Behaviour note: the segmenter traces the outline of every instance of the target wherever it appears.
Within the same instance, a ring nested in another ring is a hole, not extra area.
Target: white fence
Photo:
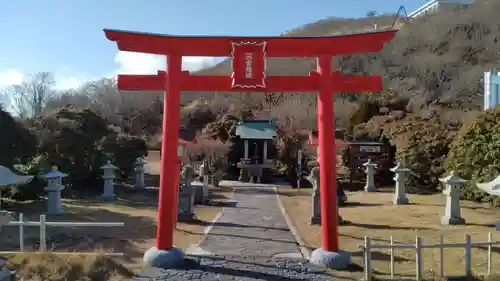
[[[486,274],[491,274],[492,262],[492,249],[493,245],[499,245],[500,241],[492,241],[492,237],[491,233],[488,233],[488,240],[485,242],[472,242],[469,233],[465,237],[465,243],[443,243],[443,236],[440,237],[440,243],[436,244],[422,244],[422,237],[418,236],[416,238],[415,244],[395,244],[392,235],[390,239],[390,244],[373,244],[370,238],[365,236],[364,245],[359,245],[358,247],[363,248],[364,256],[364,265],[365,281],[372,281],[371,252],[374,249],[390,249],[390,275],[391,279],[394,279],[395,272],[394,263],[394,249],[415,249],[416,263],[416,272],[415,276],[416,280],[421,280],[423,277],[423,262],[422,249],[439,249],[439,274],[441,277],[445,277],[444,266],[444,249],[449,248],[464,248],[465,260],[464,277],[472,273],[471,256],[471,252],[472,248],[487,247],[487,270]]]
[[[34,221],[24,221],[24,215],[20,212],[18,221],[12,221],[3,226],[5,227],[14,226],[19,226],[19,251],[0,251],[0,254],[14,254],[26,252],[24,242],[24,227],[39,227],[39,251],[42,252],[47,251],[47,243],[46,230],[48,226],[59,227],[124,227],[124,222],[114,222],[46,222],[46,215],[40,215],[40,219],[38,222]],[[104,253],[105,255],[112,256],[123,256],[123,253]],[[56,254],[75,254],[75,252],[53,252]],[[79,254],[96,254],[93,252],[89,252],[87,253],[76,253]]]

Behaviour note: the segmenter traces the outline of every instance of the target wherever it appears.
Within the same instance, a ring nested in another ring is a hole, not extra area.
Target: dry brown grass
[[[125,227],[47,227],[47,245],[49,250],[57,252],[93,252],[97,248],[107,252],[115,252],[124,253],[123,258],[116,258],[116,260],[128,265],[136,265],[142,263],[143,252],[156,244],[156,226],[158,194],[156,190],[132,191],[125,187],[117,187],[116,191],[118,201],[111,203],[104,202],[94,196],[81,199],[63,199],[63,206],[65,213],[61,215],[47,215],[47,221],[106,222],[124,222]],[[205,228],[223,209],[219,206],[196,205],[197,220],[193,222],[179,222],[174,233],[174,245],[182,249],[186,249],[192,244],[198,244],[203,237]],[[9,210],[24,214],[25,220],[38,221],[39,215],[45,212],[45,202],[26,202],[11,205]],[[1,251],[17,251],[19,247],[19,228],[9,226],[0,231]],[[25,227],[24,232],[26,250],[34,250],[38,249],[39,233],[38,227]],[[158,181],[159,161],[158,155],[153,152],[148,159],[146,180]],[[232,190],[219,188],[209,188],[209,196],[213,198],[227,198],[232,196]]]
[[[58,255],[48,252],[45,253],[14,255],[7,258],[9,268],[15,268],[17,280],[32,281],[108,281],[131,280],[135,273],[106,256],[101,254],[81,256],[82,255]]]
[[[467,225],[461,226],[444,226],[440,224],[440,218],[444,211],[444,195],[409,195],[411,205],[396,206],[391,203],[393,192],[388,190],[382,190],[378,193],[348,192],[348,197],[352,205],[341,208],[340,212],[344,219],[353,222],[349,225],[340,226],[340,244],[342,249],[353,253],[353,261],[362,266],[362,255],[357,245],[363,244],[364,236],[371,237],[374,244],[389,244],[391,235],[396,243],[415,244],[415,236],[423,236],[423,244],[433,244],[439,242],[440,235],[444,236],[445,243],[464,243],[466,234],[470,234],[473,242],[487,241],[487,233],[492,232],[494,241],[499,240],[500,236],[494,233],[493,225],[499,218],[500,210],[490,208],[486,205],[482,205],[469,202],[462,202],[463,217],[467,220]],[[309,226],[308,221],[311,209],[310,190],[297,190],[289,188],[279,188],[280,193],[284,206],[297,228],[299,234],[310,249],[320,247],[321,241],[321,226]],[[415,271],[415,251],[410,249],[395,250],[395,272],[401,276],[413,276]],[[464,271],[464,248],[445,249],[445,275],[462,275]],[[389,272],[389,264],[390,256],[388,250],[378,250],[372,254],[372,266],[379,276],[386,276]],[[474,272],[486,273],[487,248],[474,248],[472,252],[472,263]],[[424,270],[438,272],[439,249],[424,249]],[[493,271],[499,271],[494,260],[500,260],[500,250],[493,248]]]

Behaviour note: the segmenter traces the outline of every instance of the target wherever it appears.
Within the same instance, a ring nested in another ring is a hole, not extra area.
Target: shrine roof
[[[260,139],[271,140],[277,136],[276,128],[276,124],[274,122],[267,120],[249,120],[247,121],[243,121],[237,126],[236,131],[236,135],[243,139]]]
[[[165,34],[146,32],[142,32],[126,30],[112,29],[103,29],[104,32],[122,33],[126,33],[130,34],[151,36],[171,38],[234,38],[238,39],[259,40],[294,38],[311,39],[318,38],[333,38],[349,36],[354,35],[366,35],[371,34],[390,33],[394,33],[396,30],[391,29],[375,31],[371,32],[360,32],[346,33],[334,35],[324,36],[248,36],[226,35],[181,35]]]
[[[192,143],[196,143],[197,138],[197,134],[195,130],[181,127],[180,129],[179,127],[179,141],[182,142]]]
[[[181,144],[196,144],[197,142],[197,134],[195,130],[187,128],[181,127],[180,126],[179,131],[178,142]],[[163,135],[162,136],[160,139],[162,139]]]

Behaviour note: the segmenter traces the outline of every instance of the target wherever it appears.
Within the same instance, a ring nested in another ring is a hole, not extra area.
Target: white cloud
[[[88,75],[78,74],[72,74],[68,67],[64,67],[54,73],[55,85],[55,90],[62,90],[75,89],[81,86],[87,82],[91,80]],[[25,74],[19,71],[12,69],[4,71],[0,71],[0,89],[12,85],[18,85],[22,83],[25,78]]]
[[[20,72],[16,70],[10,69],[11,70],[4,71],[0,71],[0,88],[2,88],[11,85],[17,85],[21,83],[23,79],[23,74]]]
[[[158,70],[164,70],[166,67],[166,60],[165,56],[119,51],[115,58],[115,61],[118,65],[118,69],[117,73],[124,74],[156,74]],[[183,57],[182,65],[182,69],[185,70],[195,71],[215,65],[219,60],[214,57]]]

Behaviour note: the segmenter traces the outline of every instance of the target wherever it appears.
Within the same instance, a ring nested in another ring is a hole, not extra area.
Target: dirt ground
[[[444,243],[464,243],[466,234],[470,234],[473,242],[485,242],[488,238],[488,232],[492,233],[493,241],[500,241],[500,234],[495,231],[494,225],[496,221],[500,220],[500,209],[490,209],[488,205],[483,205],[465,201],[462,202],[462,215],[468,223],[462,226],[446,226],[440,224],[440,218],[444,212],[445,196],[440,194],[432,195],[409,195],[410,205],[392,205],[393,190],[389,189],[383,189],[376,193],[347,192],[349,204],[340,208],[340,213],[345,220],[350,221],[348,225],[340,226],[340,241],[341,249],[353,253],[353,261],[359,265],[363,264],[362,252],[357,246],[364,243],[364,236],[369,236],[374,244],[389,244],[391,235],[395,244],[415,244],[416,236],[422,236],[422,244],[432,244],[439,243],[440,235],[444,236]],[[285,208],[296,227],[299,234],[308,248],[312,250],[321,246],[321,226],[308,224],[308,220],[311,213],[311,189],[299,190],[283,187],[278,189]],[[464,248],[449,248],[444,250],[444,264],[445,276],[464,275]],[[394,251],[396,276],[415,276],[415,249],[397,249]],[[389,248],[372,252],[372,266],[376,275],[385,276],[390,272],[390,257]],[[472,249],[472,261],[473,271],[477,273],[486,273],[487,255],[487,247]],[[424,249],[424,270],[430,273],[439,271],[439,249]],[[492,272],[500,271],[497,263],[500,259],[500,250],[497,246],[492,249]]]
[[[124,222],[125,227],[47,227],[47,247],[53,251],[69,252],[73,251],[82,252],[91,252],[97,249],[102,251],[124,253],[124,257],[119,259],[124,263],[129,264],[140,263],[144,251],[155,245],[158,192],[154,189],[148,189],[141,191],[134,191],[130,187],[118,185],[115,189],[118,201],[110,203],[103,202],[95,196],[74,200],[70,199],[63,199],[64,215],[48,215],[46,221],[93,222]],[[204,234],[204,230],[223,208],[219,206],[197,205],[196,210],[197,220],[187,223],[179,222],[174,236],[175,246],[185,249],[192,244],[199,244]],[[39,221],[39,216],[45,212],[45,202],[10,202],[8,210],[24,214],[25,220],[34,221]],[[19,247],[19,228],[14,226],[6,226],[0,231],[1,251],[17,251]],[[159,156],[157,152],[152,152],[146,160],[148,162],[145,179],[147,186],[157,186],[159,179]],[[39,227],[24,227],[24,242],[26,250],[37,249],[39,245]],[[232,190],[212,187],[209,190],[209,198],[216,199],[224,199],[232,196]]]

